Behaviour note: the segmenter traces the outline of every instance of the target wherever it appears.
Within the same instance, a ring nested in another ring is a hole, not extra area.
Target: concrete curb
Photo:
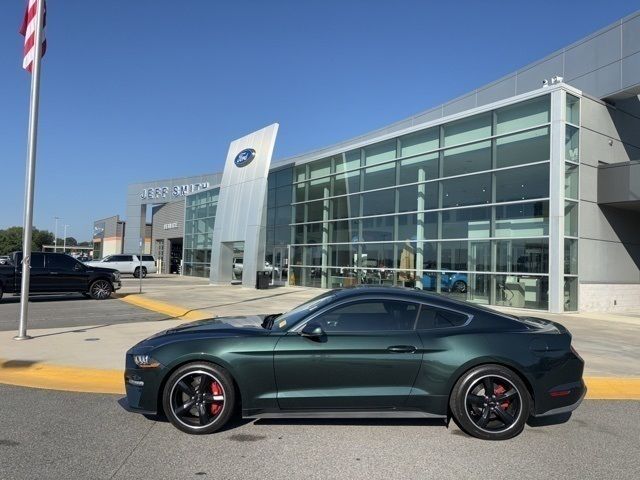
[[[117,296],[118,299],[126,303],[174,318],[189,320],[200,320],[210,318],[214,315],[198,311],[188,309],[184,307],[171,304],[168,303],[147,298],[142,294],[126,294],[128,295]]]

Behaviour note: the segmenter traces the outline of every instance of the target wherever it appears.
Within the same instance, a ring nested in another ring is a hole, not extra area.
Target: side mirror
[[[319,339],[325,335],[325,333],[320,324],[316,322],[308,322],[300,332],[301,336],[315,340]]]

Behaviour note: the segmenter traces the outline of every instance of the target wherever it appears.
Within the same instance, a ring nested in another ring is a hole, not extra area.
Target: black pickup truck
[[[113,292],[121,287],[120,275],[117,270],[107,268],[87,266],[68,255],[59,253],[39,252],[33,252],[31,256],[30,285],[29,294],[78,292],[86,296],[99,300],[108,298]],[[9,257],[9,262],[0,266],[0,300],[4,293],[19,294],[21,289],[22,267],[22,252],[14,252]]]

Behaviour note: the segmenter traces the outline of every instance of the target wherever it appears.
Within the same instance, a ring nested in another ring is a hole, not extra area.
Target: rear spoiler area
[[[516,318],[523,323],[530,329],[540,333],[570,334],[566,328],[562,325],[558,323],[548,320],[536,317],[520,316]]]

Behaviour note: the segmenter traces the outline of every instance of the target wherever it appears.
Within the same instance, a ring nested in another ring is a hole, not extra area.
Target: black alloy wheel
[[[499,365],[484,365],[473,370],[462,377],[455,385],[450,401],[450,407],[455,421],[462,430],[471,435],[479,438],[491,440],[502,440],[511,438],[521,433],[529,416],[531,401],[529,394],[523,382],[514,372],[507,368]]]
[[[163,394],[163,405],[166,416],[175,427],[187,433],[196,434],[206,434],[215,432],[225,425],[233,413],[235,400],[235,392],[232,380],[228,373],[220,367],[207,363],[194,363],[185,365],[174,372],[167,381]]]
[[[106,280],[102,279],[95,280],[90,286],[89,295],[94,299],[99,300],[103,300],[109,298],[112,292],[112,286],[110,282]]]
[[[140,272],[140,267],[136,267],[136,268],[134,271],[133,275],[135,278],[139,278]],[[146,278],[147,274],[147,270],[146,267],[142,267],[142,278]]]
[[[465,293],[467,289],[467,285],[464,281],[460,280],[456,280],[458,281],[455,281],[452,288],[454,292],[463,293]]]

